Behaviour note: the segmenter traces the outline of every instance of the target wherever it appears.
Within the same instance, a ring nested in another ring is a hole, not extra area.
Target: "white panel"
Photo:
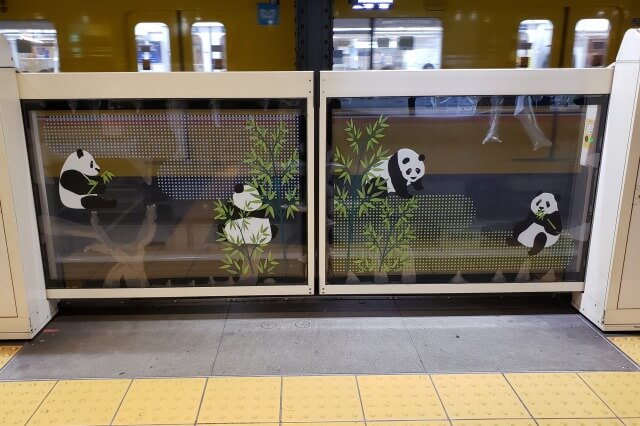
[[[0,202],[0,317],[13,317],[17,316],[17,312],[16,307],[14,293],[11,276],[11,272],[4,229],[4,223],[2,217],[2,207]]]
[[[585,280],[585,288],[583,297],[574,297],[574,303],[584,315],[602,329],[607,329],[609,324],[615,324],[617,330],[625,325],[619,322],[622,316],[629,329],[640,322],[640,310],[617,310],[620,296],[623,271],[628,243],[632,253],[636,250],[635,242],[628,241],[628,236],[636,236],[638,232],[629,234],[632,208],[636,191],[637,174],[640,157],[640,32],[636,30],[627,30],[616,62],[606,126],[597,195],[594,210],[594,217]],[[638,301],[633,301],[629,298],[640,295],[634,291],[625,297],[627,306],[637,306]],[[629,262],[638,262],[637,257],[630,256]]]
[[[451,294],[474,293],[480,294],[489,293],[522,293],[545,292],[571,292],[582,291],[584,287],[583,282],[534,282],[530,283],[517,283],[503,284],[481,283],[449,284],[406,284],[372,285],[325,285],[321,287],[321,294],[343,295],[354,294]]]
[[[618,302],[618,309],[640,309],[640,213],[640,207],[635,204],[632,213],[628,239],[626,249],[625,258]]]
[[[400,71],[389,70],[352,72],[348,71],[329,71],[321,72],[321,94],[326,97],[410,96],[440,96],[473,95],[482,96],[497,95],[602,94],[610,94],[613,75],[613,69],[609,68],[595,69],[546,69],[532,70],[528,69],[452,70]]]
[[[78,299],[101,298],[141,298],[164,297],[221,297],[244,296],[274,296],[297,295],[313,295],[313,288],[301,285],[285,285],[281,286],[263,286],[209,287],[141,288],[101,288],[79,289],[47,289],[47,297],[51,299]]]
[[[10,68],[0,69],[0,120],[2,127],[0,134],[0,197],[2,201],[4,229],[9,255],[18,321],[0,319],[0,332],[15,333],[29,333],[33,335],[49,321],[55,312],[57,306],[46,299],[44,276],[31,179],[15,70]]]
[[[160,99],[168,98],[305,98],[312,95],[312,72],[299,72],[242,72],[210,73],[187,72],[175,73],[72,73],[50,74],[18,74],[20,99],[119,99],[142,98]]]

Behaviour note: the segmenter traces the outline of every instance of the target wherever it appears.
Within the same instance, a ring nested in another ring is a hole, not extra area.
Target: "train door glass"
[[[21,72],[59,72],[59,52],[57,40],[57,33],[52,23],[40,20],[34,21],[0,21],[0,34],[4,35],[10,44],[16,67]]]
[[[372,48],[373,52],[372,69],[388,69],[415,70],[435,68],[441,68],[443,28],[440,20],[432,18],[408,19],[386,18],[378,18],[373,20],[373,35]]]
[[[334,19],[333,50],[333,70],[369,70],[371,65],[372,31],[370,19],[365,18],[363,19]]]
[[[134,29],[136,42],[137,58],[137,71],[146,71],[167,72],[171,71],[171,57],[169,28],[166,23],[158,22],[141,22],[136,24]]]
[[[573,53],[573,67],[579,68],[598,67],[606,66],[607,52],[611,27],[610,20],[602,18],[595,19],[582,19],[577,22],[575,30],[575,35]]]
[[[553,29],[553,23],[549,20],[524,20],[519,24],[517,53],[516,60],[516,68],[549,68]]]
[[[192,25],[191,32],[193,51],[193,70],[206,72],[217,71],[226,71],[226,50],[225,48],[226,34],[224,25],[218,22],[197,22]]]

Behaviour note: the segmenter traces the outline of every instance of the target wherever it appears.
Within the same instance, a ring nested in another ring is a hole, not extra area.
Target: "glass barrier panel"
[[[177,99],[165,100],[104,100],[23,101],[32,177],[35,183],[37,212],[48,288],[80,288],[278,285],[306,283],[307,244],[306,175],[306,99],[250,100]]]
[[[343,19],[339,18],[334,20],[333,35],[333,70],[366,70],[371,69],[371,55],[372,31],[370,19]]]
[[[144,71],[167,72],[171,71],[171,58],[169,28],[167,24],[158,22],[143,22],[136,24],[134,29],[137,49],[137,68],[139,72]]]
[[[199,22],[192,25],[193,65],[193,71],[209,72],[216,71],[226,71],[226,59],[225,40],[226,34],[224,25],[217,22]]]
[[[516,68],[548,68],[549,64],[552,41],[553,25],[551,21],[547,20],[524,20],[519,25],[517,54],[516,57]]]
[[[575,30],[575,35],[573,53],[573,67],[577,68],[600,67],[606,66],[607,51],[611,26],[608,19],[600,18],[595,19],[582,19],[577,22]]]
[[[57,33],[52,23],[40,20],[34,21],[8,21],[0,20],[0,35],[4,35],[10,44],[16,68],[21,72],[59,72],[59,52],[57,40]],[[77,42],[78,35],[72,33],[69,40],[72,44]]]
[[[583,281],[608,95],[576,95],[533,96],[485,96],[337,98],[328,100],[327,224],[327,284],[489,283]]]

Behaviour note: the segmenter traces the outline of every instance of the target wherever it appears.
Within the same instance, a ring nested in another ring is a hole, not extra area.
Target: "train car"
[[[502,68],[523,67],[527,68],[604,66],[613,62],[625,30],[640,25],[640,3],[632,1],[547,1],[508,3],[498,0],[478,2],[466,0],[427,0],[423,1],[397,0],[387,8],[364,9],[344,1],[334,2],[334,69],[412,69],[435,68]]]
[[[296,0],[264,2],[245,0],[207,2],[200,0],[182,0],[171,2],[144,0],[115,0],[108,3],[100,3],[66,0],[60,2],[0,0],[0,30],[12,43],[20,70],[27,72],[72,71],[197,71],[296,70],[296,41],[303,33],[296,30]],[[386,69],[556,67],[580,67],[605,66],[613,61],[625,29],[640,25],[640,3],[632,0],[541,0],[534,3],[506,4],[499,0],[487,0],[480,3],[467,0],[395,0],[383,7],[364,8],[350,0],[333,0],[333,70]]]
[[[295,70],[295,0],[283,0],[279,2],[277,19],[259,21],[257,1],[248,0],[219,1],[185,0],[173,2],[149,0],[116,0],[104,3],[69,0],[59,2],[10,0],[3,0],[0,4],[0,33],[4,33],[13,43],[19,69],[32,72],[45,71],[196,71]]]

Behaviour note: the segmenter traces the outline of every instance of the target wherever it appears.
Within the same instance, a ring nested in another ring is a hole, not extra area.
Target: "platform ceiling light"
[[[388,10],[392,8],[394,0],[349,0],[349,2],[352,6],[352,9],[357,10]]]

